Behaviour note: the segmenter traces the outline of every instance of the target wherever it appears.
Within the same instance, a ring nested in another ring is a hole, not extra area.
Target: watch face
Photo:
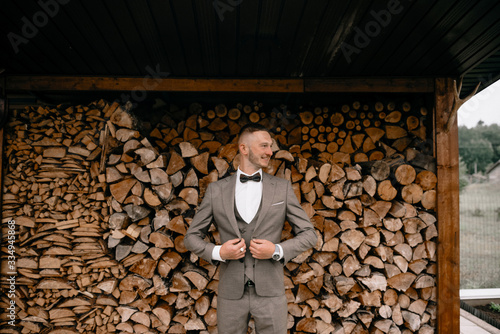
[[[273,254],[272,258],[274,259],[272,260],[279,260],[279,254]]]

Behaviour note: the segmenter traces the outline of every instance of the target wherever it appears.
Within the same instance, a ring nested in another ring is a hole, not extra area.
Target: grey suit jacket
[[[263,173],[263,190],[261,211],[252,237],[258,239],[265,239],[282,246],[284,255],[283,261],[265,260],[255,260],[255,283],[256,293],[261,296],[277,296],[285,294],[283,266],[293,258],[315,245],[317,241],[317,235],[307,215],[300,205],[289,181]],[[204,239],[213,221],[216,226],[222,242],[241,237],[234,212],[235,204],[235,191],[236,173],[231,176],[210,184],[200,205],[191,223],[184,240],[186,248],[205,260],[212,263],[212,251],[216,245]],[[219,296],[226,299],[239,299],[244,293],[244,264],[238,260],[229,260],[220,263],[219,284]],[[291,239],[280,242],[285,219],[291,226],[295,236]]]

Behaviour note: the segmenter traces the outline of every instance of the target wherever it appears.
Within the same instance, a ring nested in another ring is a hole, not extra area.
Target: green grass
[[[497,304],[493,302],[491,302],[490,305],[490,309],[496,312],[500,313],[500,304]]]
[[[487,288],[500,288],[500,188],[500,184],[471,184],[464,189],[460,194],[460,263],[461,289]]]

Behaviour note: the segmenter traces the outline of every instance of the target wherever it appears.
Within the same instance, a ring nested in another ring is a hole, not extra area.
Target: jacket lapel
[[[256,231],[263,220],[272,204],[275,192],[276,187],[275,186],[275,182],[267,173],[263,172],[263,177],[262,181],[263,183],[262,204],[261,211],[258,218],[255,228]]]
[[[236,172],[230,176],[225,178],[226,183],[221,186],[223,186],[222,191],[222,203],[227,216],[229,221],[235,232],[238,237],[241,238],[241,234],[239,229],[237,223],[234,210],[235,206],[235,192]]]

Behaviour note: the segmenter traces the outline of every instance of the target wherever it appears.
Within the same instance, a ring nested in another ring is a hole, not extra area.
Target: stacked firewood
[[[72,327],[80,332],[113,331],[128,333],[216,333],[217,285],[219,270],[186,250],[183,244],[184,235],[209,183],[228,175],[236,170],[239,160],[236,142],[239,129],[248,122],[258,122],[273,130],[275,156],[267,172],[290,180],[296,194],[317,230],[318,244],[288,263],[285,269],[290,333],[433,333],[436,319],[436,269],[435,168],[426,131],[426,108],[417,103],[397,102],[362,104],[358,102],[336,107],[299,108],[295,113],[283,105],[267,111],[261,102],[247,105],[239,104],[229,108],[222,104],[206,109],[196,102],[185,109],[168,109],[157,124],[142,123],[127,107],[100,103],[101,113],[90,118],[100,121],[93,125],[93,141],[101,151],[92,160],[87,157],[79,160],[88,164],[89,180],[79,194],[89,190],[96,210],[87,210],[91,217],[85,225],[97,225],[99,230],[94,231],[101,239],[89,235],[81,242],[86,244],[98,239],[102,252],[87,254],[91,259],[81,257],[80,272],[64,278],[68,288],[54,288],[71,295],[49,299],[52,293],[36,287],[43,276],[32,277],[26,283],[24,302],[35,294],[50,301],[36,309],[52,308],[70,310],[81,316]],[[41,264],[40,247],[34,242],[45,238],[37,227],[39,216],[34,212],[21,212],[24,206],[12,207],[9,216],[29,218],[33,226],[22,230],[33,238],[26,244],[26,250],[35,253],[23,256]],[[68,233],[71,255],[51,256],[60,259],[61,268],[75,268],[75,241],[81,238]],[[71,232],[81,226],[82,213],[76,218],[57,206],[53,212],[65,212],[65,219],[51,218],[70,226],[60,231]],[[76,299],[87,302],[92,311],[76,313],[74,305],[60,306],[59,302]],[[47,322],[35,322],[26,310],[27,326],[47,327],[52,320],[49,315]],[[41,274],[40,268],[31,267],[20,275]],[[91,108],[76,113],[89,122]],[[219,243],[218,232],[214,228],[208,238]],[[288,225],[282,235],[283,239],[291,237],[291,230]],[[60,322],[50,325],[67,328],[73,324]],[[9,155],[20,160],[18,150],[13,148]],[[7,193],[14,195],[13,183],[6,185]],[[88,145],[74,140],[68,147]],[[25,161],[33,161],[38,157],[28,156]],[[101,263],[107,266],[92,267],[93,263]],[[73,200],[83,201],[79,195]]]
[[[16,238],[15,246],[16,268],[7,267],[7,249],[2,247],[2,290],[7,292],[5,281],[8,272],[17,272],[15,299],[17,305],[15,326],[8,325],[4,317],[0,327],[11,332],[40,333],[62,328],[64,333],[93,332],[105,333],[115,331],[122,318],[116,309],[117,299],[111,294],[125,273],[124,268],[109,252],[103,238],[108,230],[107,222],[109,215],[105,178],[100,178],[105,137],[105,121],[119,105],[99,101],[88,106],[64,107],[31,107],[16,111],[6,129],[5,152],[5,170],[3,184],[3,236],[6,236],[6,222],[15,220]],[[2,308],[6,310],[9,303],[6,293],[2,293]]]

